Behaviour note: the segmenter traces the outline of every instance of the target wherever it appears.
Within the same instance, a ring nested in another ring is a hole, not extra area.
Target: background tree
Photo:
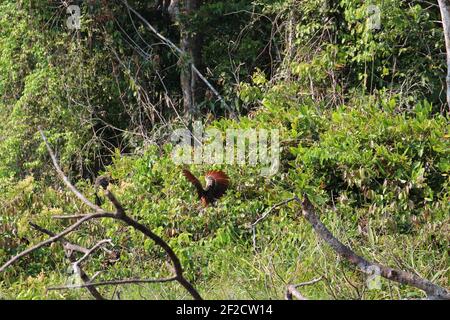
[[[448,1],[444,0],[438,0],[439,5],[441,13],[443,29],[444,31],[445,44],[447,56],[447,79],[446,77],[447,85],[447,103],[450,109],[450,5]]]

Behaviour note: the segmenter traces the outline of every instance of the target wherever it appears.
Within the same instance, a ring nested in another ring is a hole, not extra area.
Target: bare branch
[[[62,290],[79,288],[83,288],[91,286],[95,287],[96,286],[118,285],[125,284],[151,283],[162,283],[174,281],[177,281],[177,277],[175,275],[174,277],[157,279],[132,279],[112,280],[100,282],[89,283],[77,285],[69,285],[65,286],[51,287],[47,288],[47,290]]]
[[[283,201],[274,205],[256,220],[252,223],[250,227],[251,227],[252,231],[253,246],[255,250],[257,249],[256,242],[256,225],[263,220],[275,209],[288,203],[298,199],[296,196],[291,198],[290,198]]]
[[[192,295],[194,299],[198,300],[202,300],[201,296],[189,281],[184,277],[181,263],[178,257],[169,245],[161,238],[145,226],[125,215],[121,216],[113,217],[124,222],[128,225],[133,227],[134,229],[138,230],[151,239],[158,245],[163,248],[168,255],[172,262],[176,274],[176,278],[179,283]]]
[[[111,239],[105,239],[100,241],[96,244],[84,254],[81,258],[74,262],[74,268],[78,267],[79,265],[80,264],[85,260],[93,253],[99,248],[105,244],[108,243],[111,245],[113,245]]]
[[[73,248],[78,248],[78,251],[83,252],[83,251],[87,252],[89,250],[87,249],[69,242],[64,238],[62,237],[57,240],[63,244],[64,248],[68,253],[67,254],[69,261],[73,262],[75,258],[72,253]],[[100,300],[106,300],[98,291],[94,286],[88,285],[87,284],[86,288],[92,295],[95,299]],[[89,277],[83,270],[84,269],[78,268],[80,277],[84,283],[89,283],[94,279],[96,275],[91,279]],[[33,228],[41,232],[50,236],[54,236],[55,234],[48,230],[33,223],[29,223]]]
[[[126,215],[125,214],[125,210],[121,204],[114,195],[113,193],[106,189],[104,192],[106,197],[109,199],[116,209],[116,214],[120,216]]]
[[[293,296],[294,296],[299,300],[309,300],[301,294],[296,288],[294,285],[288,285],[287,288],[286,294],[285,296],[286,300],[293,300]]]
[[[39,131],[43,140],[44,141],[51,158],[54,166],[56,170],[60,176],[63,181],[67,186],[80,200],[93,209],[98,213],[104,213],[105,211],[101,208],[90,201],[74,187],[65,174],[64,174],[59,165],[55,155],[49,144],[49,143],[40,126],[38,127]]]
[[[70,243],[66,238],[62,237],[58,239],[63,245],[64,247],[67,251],[75,251],[80,252],[84,254],[89,251],[88,250],[88,249],[78,245]],[[52,237],[56,235],[52,232],[34,223],[30,222],[29,221],[29,225],[36,230],[48,235]]]
[[[52,237],[33,246],[27,249],[13,257],[0,267],[0,272],[2,272],[9,266],[21,258],[40,248],[50,244],[58,240],[64,236],[77,229],[80,225],[89,220],[93,219],[109,217],[110,218],[114,218],[115,214],[104,212],[106,213],[99,213],[88,215],[70,226],[61,232]]]
[[[324,278],[321,276],[317,278],[306,282],[304,282],[297,284],[293,285],[295,288],[311,285],[316,283],[322,280]]]
[[[123,207],[111,191],[105,188],[105,194],[112,203],[116,209],[116,213],[105,212],[103,209],[93,204],[72,185],[59,166],[52,150],[42,130],[39,128],[40,133],[46,144],[48,151],[50,154],[54,165],[60,176],[72,192],[76,194],[78,198],[91,207],[95,209],[99,213],[88,215],[82,218],[61,233],[39,244],[39,247],[56,240],[56,237],[60,238],[73,230],[84,222],[90,219],[107,217],[119,220],[139,231],[151,239],[165,251],[172,262],[176,274],[175,278],[192,296],[195,300],[202,300],[201,296],[191,283],[184,277],[181,263],[178,257],[169,245],[160,237],[154,233],[148,228],[135,220],[127,216]],[[25,255],[38,248],[36,246],[27,250],[10,260],[0,271],[5,268],[20,257]]]
[[[71,252],[76,251],[84,254],[85,253],[89,250],[88,249],[78,245],[70,243],[71,242],[66,242],[64,245],[64,249]],[[62,240],[65,238],[62,238],[58,240]]]
[[[76,215],[55,215],[51,216],[51,218],[56,219],[62,219],[60,220],[67,219],[79,219],[84,217],[88,215],[86,214],[80,214]]]
[[[287,286],[287,290],[285,296],[286,300],[292,300],[293,296],[294,296],[299,300],[309,300],[301,294],[296,288],[314,284],[323,279],[322,275],[321,277],[305,282],[298,284],[293,285],[293,284]]]

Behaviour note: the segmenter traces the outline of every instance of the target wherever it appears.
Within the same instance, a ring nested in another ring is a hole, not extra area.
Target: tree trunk
[[[186,117],[191,118],[195,117],[198,113],[197,103],[201,98],[201,90],[198,77],[192,68],[192,63],[198,68],[200,68],[202,64],[201,53],[201,36],[198,32],[192,33],[187,31],[187,26],[179,18],[180,11],[184,15],[189,15],[194,13],[200,6],[202,0],[172,0],[169,9],[172,19],[180,22],[180,49],[187,54],[183,57],[181,57],[182,63],[181,67],[180,80],[181,90],[182,88],[184,112]]]
[[[447,61],[447,78],[446,76],[447,89],[446,94],[448,107],[450,108],[450,0],[438,0],[439,5],[441,14],[444,33]]]

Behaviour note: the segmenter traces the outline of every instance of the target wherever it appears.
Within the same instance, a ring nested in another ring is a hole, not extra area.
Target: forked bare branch
[[[84,261],[98,249],[103,246],[103,245],[108,243],[108,244],[112,245],[112,243],[111,239],[103,239],[97,243],[82,256],[81,258],[74,262],[74,268],[79,268],[79,265]]]
[[[61,232],[25,250],[18,254],[13,257],[0,267],[0,273],[4,271],[8,267],[15,262],[25,256],[38,249],[57,241],[66,235],[77,229],[79,227],[85,222],[92,219],[105,218],[114,218],[114,214],[106,212],[102,213],[91,214],[86,216],[76,222]]]
[[[57,240],[61,242],[66,252],[66,255],[70,262],[74,263],[75,259],[73,252],[74,250],[80,252],[88,253],[86,252],[90,251],[86,248],[71,243],[63,237],[62,237]],[[106,300],[94,286],[88,284],[95,278],[95,275],[91,278],[87,275],[81,267],[79,267],[79,273],[81,280],[86,284],[86,289],[90,292],[93,297],[98,300]],[[55,236],[54,233],[34,223],[30,223],[30,226],[36,230],[50,236]]]
[[[114,213],[108,212],[92,203],[71,183],[60,167],[53,151],[44,133],[40,127],[39,131],[46,145],[48,151],[55,167],[60,177],[71,191],[85,204],[95,210],[98,213],[84,215],[76,222],[61,232],[53,236],[48,239],[37,244],[13,257],[0,268],[0,272],[4,271],[5,269],[16,261],[34,251],[44,246],[61,239],[66,235],[78,228],[82,224],[88,220],[102,218],[112,218],[118,220],[139,231],[151,239],[166,252],[172,262],[175,276],[171,278],[155,280],[165,282],[175,280],[179,282],[191,295],[195,300],[202,300],[201,296],[191,283],[184,277],[181,263],[178,257],[169,245],[160,237],[151,231],[150,229],[126,215],[124,208],[111,191],[107,188],[107,184],[103,185],[105,195],[112,203],[116,210]],[[85,253],[85,257],[89,256],[100,244]]]
[[[298,290],[297,288],[305,286],[312,285],[320,281],[323,277],[321,275],[321,277],[314,279],[313,280],[297,284],[291,284],[287,286],[287,290],[285,296],[286,300],[292,300],[294,296],[295,297],[299,300],[309,300],[301,294]]]
[[[21,258],[42,247],[57,241],[67,242],[64,236],[75,230],[85,222],[92,219],[105,218],[110,218],[121,221],[139,231],[151,239],[166,252],[172,262],[175,275],[170,278],[142,280],[148,282],[161,282],[176,281],[182,285],[191,295],[195,300],[202,300],[201,296],[191,283],[184,277],[181,263],[178,257],[172,249],[164,240],[142,224],[127,216],[124,208],[111,191],[107,189],[107,184],[103,185],[105,195],[109,199],[116,209],[114,213],[108,212],[88,200],[69,180],[60,167],[53,151],[43,131],[39,128],[41,136],[45,143],[56,170],[63,181],[72,192],[84,203],[96,211],[94,214],[71,216],[66,217],[80,219],[59,233],[52,236],[48,239],[37,244],[27,249],[13,257],[2,266],[0,268],[0,272],[4,271],[6,268]],[[74,269],[79,270],[78,264],[88,257],[93,252],[108,240],[98,242],[93,248],[84,252],[84,256],[79,260],[74,262]],[[115,280],[112,282],[105,282],[99,285],[127,283],[137,283],[135,279],[129,280]],[[96,284],[87,283],[81,287],[92,288]],[[50,234],[47,229],[45,233]]]

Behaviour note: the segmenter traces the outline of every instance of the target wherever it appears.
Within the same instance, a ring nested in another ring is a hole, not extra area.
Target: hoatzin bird
[[[205,176],[206,184],[205,190],[202,185],[198,179],[187,169],[183,169],[183,174],[195,187],[202,204],[206,207],[214,202],[224,195],[229,185],[229,177],[222,171],[215,171],[215,170],[207,172]]]

